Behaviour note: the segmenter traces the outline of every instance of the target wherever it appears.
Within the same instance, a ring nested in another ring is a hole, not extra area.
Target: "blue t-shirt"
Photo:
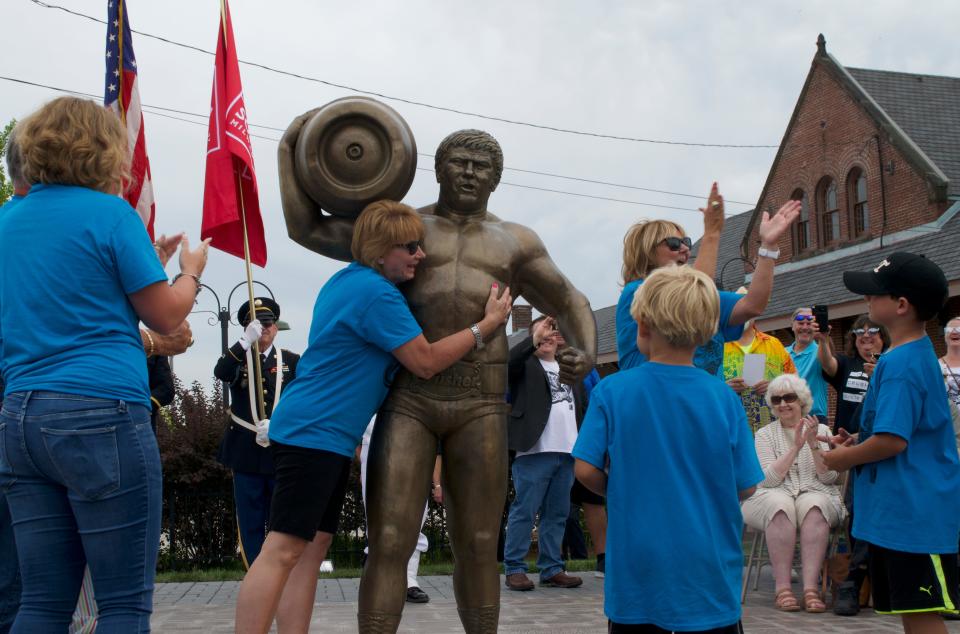
[[[651,362],[607,377],[595,387],[572,455],[602,470],[609,455],[609,474],[606,494],[608,515],[605,589],[605,613],[612,621],[626,624],[651,623],[668,630],[707,630],[736,623],[741,615],[740,594],[743,567],[742,518],[737,492],[754,486],[764,478],[755,450],[753,438],[739,397],[722,382],[696,368]]]
[[[391,352],[420,335],[422,331],[411,313],[405,298],[394,284],[372,268],[354,262],[336,273],[322,288],[315,303],[307,348],[297,365],[297,376],[283,392],[271,419],[269,439],[285,444],[329,451],[346,456],[352,456],[370,419],[385,398],[394,373],[399,366]]]
[[[889,433],[902,437],[908,444],[905,450],[893,457],[856,468],[853,535],[859,539],[891,550],[923,554],[957,553],[960,530],[960,466],[943,378],[932,343],[925,337],[889,350],[878,361],[863,402],[859,439],[861,443],[875,433]]]
[[[822,373],[822,368],[817,356],[818,346],[817,341],[812,341],[802,352],[795,351],[795,343],[786,348],[796,367],[798,376],[806,380],[813,397],[813,403],[811,411],[811,415],[827,416],[827,384]]]
[[[735,304],[744,297],[741,294],[719,291],[720,303],[720,314],[718,330],[710,341],[696,349],[694,356],[694,365],[714,375],[719,375],[722,366],[724,343],[728,341],[736,341],[742,336],[743,325],[730,325],[729,321]],[[640,279],[629,282],[625,285],[619,299],[616,312],[617,344],[620,370],[630,369],[646,362],[647,358],[637,349],[637,325],[630,312],[630,308],[635,292],[644,281]]]
[[[167,278],[139,216],[124,199],[82,187],[38,184],[12,209],[5,208],[0,217],[0,361],[6,383],[5,394],[34,390],[44,390],[135,402],[150,407],[150,395],[144,351],[138,327],[139,320],[127,296]]]

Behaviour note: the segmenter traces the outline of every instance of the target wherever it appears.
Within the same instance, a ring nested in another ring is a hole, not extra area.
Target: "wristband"
[[[778,259],[780,255],[780,249],[771,250],[761,246],[757,253],[758,257],[764,257],[769,258],[774,260]]]

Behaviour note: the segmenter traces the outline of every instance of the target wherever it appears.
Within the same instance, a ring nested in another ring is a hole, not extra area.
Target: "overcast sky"
[[[960,56],[956,55],[955,25],[960,23],[960,2],[924,3],[923,10],[904,2],[522,2],[376,1],[344,2],[232,0],[231,9],[240,59],[364,90],[507,119],[610,135],[714,144],[778,145],[814,55],[817,33],[825,33],[828,50],[844,65],[960,77]],[[680,222],[695,240],[703,232],[697,208],[703,200],[510,171],[510,167],[702,196],[716,179],[728,201],[728,214],[748,210],[758,197],[775,152],[774,148],[724,149],[629,142],[558,133],[385,100],[411,125],[420,151],[431,154],[446,133],[473,126],[491,132],[503,146],[507,170],[489,208],[502,217],[535,228],[563,272],[586,293],[595,309],[614,304],[618,295],[622,237],[631,223],[641,218],[668,218]],[[187,231],[194,242],[199,238],[213,56],[134,34],[142,103],[200,114],[193,124],[145,113],[146,136],[155,189],[158,232]],[[100,95],[103,90],[105,25],[24,0],[2,0],[4,51],[0,58],[0,75]],[[279,197],[275,141],[256,138],[254,148],[269,255],[268,267],[254,274],[272,288],[292,329],[277,339],[286,349],[304,350],[315,293],[342,264],[306,250],[287,238]],[[353,92],[240,64],[250,123],[283,129],[301,113]],[[211,51],[216,43],[219,3],[212,0],[128,1],[132,28]],[[180,378],[209,386],[219,349],[219,330],[198,313],[190,319],[198,343],[174,363]],[[59,93],[0,80],[0,122],[23,116]],[[212,250],[204,280],[224,296],[244,278],[243,261]],[[418,207],[436,200],[437,188],[432,172],[420,171],[405,201]],[[50,0],[71,10],[104,19],[107,0]],[[639,205],[518,188],[507,182],[643,203]],[[198,308],[215,310],[214,298],[204,291]],[[282,132],[253,127],[254,134],[277,140]],[[234,295],[233,311],[243,302],[243,288]],[[432,159],[422,156],[418,166],[432,169]],[[230,340],[239,337],[239,327],[231,326]]]

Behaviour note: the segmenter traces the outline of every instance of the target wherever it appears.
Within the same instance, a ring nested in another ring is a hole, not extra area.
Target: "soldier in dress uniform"
[[[268,420],[282,391],[296,375],[296,369],[300,356],[274,345],[281,308],[273,299],[261,297],[253,299],[257,319],[251,320],[249,301],[243,304],[237,314],[237,320],[244,329],[243,335],[218,361],[214,370],[215,376],[230,385],[231,408],[228,412],[227,426],[218,451],[218,461],[233,471],[235,504],[242,557],[245,566],[249,568],[260,551],[264,540],[274,482],[273,478],[274,468],[269,448],[257,444],[256,413],[257,394],[251,387],[255,374],[252,364],[253,342],[257,341],[261,359],[261,379],[266,416]]]

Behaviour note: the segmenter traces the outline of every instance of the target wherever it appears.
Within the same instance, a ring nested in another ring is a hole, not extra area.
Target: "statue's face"
[[[475,211],[485,209],[490,194],[495,189],[493,161],[487,152],[461,148],[453,148],[441,164],[437,177],[440,187],[440,198],[447,207],[456,211]]]

